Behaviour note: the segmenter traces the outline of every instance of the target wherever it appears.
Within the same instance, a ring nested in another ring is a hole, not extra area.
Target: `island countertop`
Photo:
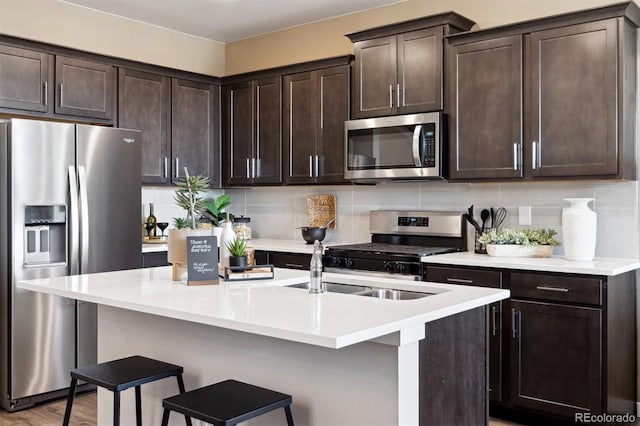
[[[219,285],[189,286],[171,280],[171,266],[21,281],[16,286],[24,289],[156,315],[330,348],[340,348],[373,339],[510,297],[508,290],[419,282],[325,273],[323,281],[434,293],[427,297],[411,300],[387,300],[349,294],[331,293],[312,295],[306,290],[285,286],[309,281],[309,272],[276,268],[274,280],[246,281],[229,283],[221,280]]]

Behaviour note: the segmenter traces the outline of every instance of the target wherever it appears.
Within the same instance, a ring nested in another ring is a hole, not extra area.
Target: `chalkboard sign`
[[[217,238],[214,236],[192,236],[186,238],[187,246],[187,285],[198,285],[219,284],[218,273],[218,255]]]

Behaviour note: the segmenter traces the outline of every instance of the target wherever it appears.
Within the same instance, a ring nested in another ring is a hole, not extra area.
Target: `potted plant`
[[[236,238],[231,241],[227,242],[226,246],[229,251],[229,266],[234,267],[247,267],[247,256],[245,252],[246,246],[246,241],[242,239]]]
[[[491,256],[502,257],[549,257],[553,251],[553,247],[560,244],[554,237],[557,232],[552,229],[541,228],[533,230],[527,229],[518,230],[514,229],[503,229],[501,230],[493,229],[481,235],[478,239],[481,244],[486,244],[487,254]]]
[[[204,200],[202,204],[204,208],[203,213],[204,218],[210,220],[213,228],[213,235],[217,236],[219,246],[222,234],[222,228],[221,224],[226,220],[233,220],[234,216],[231,214],[225,212],[226,207],[230,206],[231,200],[230,194],[223,194],[212,200]]]
[[[174,197],[176,204],[184,209],[186,213],[185,217],[174,218],[173,224],[175,228],[169,230],[168,239],[168,260],[173,266],[173,281],[179,281],[182,274],[186,270],[187,256],[187,251],[186,240],[187,236],[198,236],[211,235],[211,230],[199,228],[199,219],[204,209],[203,198],[200,194],[208,188],[209,182],[209,178],[201,175],[189,175],[187,167],[184,167],[185,178],[177,183],[178,188]]]

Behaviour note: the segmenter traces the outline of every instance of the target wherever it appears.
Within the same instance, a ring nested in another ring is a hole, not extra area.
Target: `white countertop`
[[[581,274],[614,276],[640,268],[640,261],[632,259],[595,259],[590,262],[583,262],[571,261],[561,257],[537,258],[516,258],[492,257],[485,254],[476,254],[472,252],[453,253],[422,257],[422,262],[429,264],[437,264],[512,269]]]
[[[432,296],[411,300],[385,300],[349,294],[329,293],[310,295],[307,290],[283,287],[295,283],[309,282],[309,272],[276,268],[275,280],[248,281],[229,283],[222,281],[219,285],[189,286],[171,280],[171,266],[132,270],[21,281],[16,285],[20,288],[121,308],[240,331],[332,348],[340,348],[372,339],[507,298],[510,291],[487,288],[430,283],[415,283],[407,281],[324,273],[324,281],[357,284],[438,293]]]

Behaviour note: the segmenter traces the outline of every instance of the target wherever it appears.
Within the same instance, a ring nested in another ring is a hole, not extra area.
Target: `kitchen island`
[[[309,281],[308,272],[278,269],[274,280],[236,282],[209,286],[187,286],[171,281],[171,267],[144,269],[24,281],[17,285],[22,288],[98,304],[98,361],[104,361],[137,353],[185,366],[185,388],[191,389],[229,378],[233,378],[292,394],[295,424],[338,425],[361,425],[419,424],[419,343],[425,336],[425,324],[508,298],[507,290],[428,283],[416,283],[378,278],[325,274],[324,281],[431,293],[426,297],[410,300],[385,300],[358,295],[329,292],[312,296],[305,290],[286,286]],[[142,392],[144,423],[158,424],[161,418],[161,398],[177,393],[175,382],[165,380],[145,386]],[[100,389],[98,401],[98,424],[111,424],[111,395]],[[122,424],[133,423],[133,395],[123,395]],[[279,424],[285,421],[281,412],[273,412],[256,420],[254,424]],[[484,372],[460,371],[460,376],[479,374]],[[183,424],[184,419],[172,415],[175,424]]]

